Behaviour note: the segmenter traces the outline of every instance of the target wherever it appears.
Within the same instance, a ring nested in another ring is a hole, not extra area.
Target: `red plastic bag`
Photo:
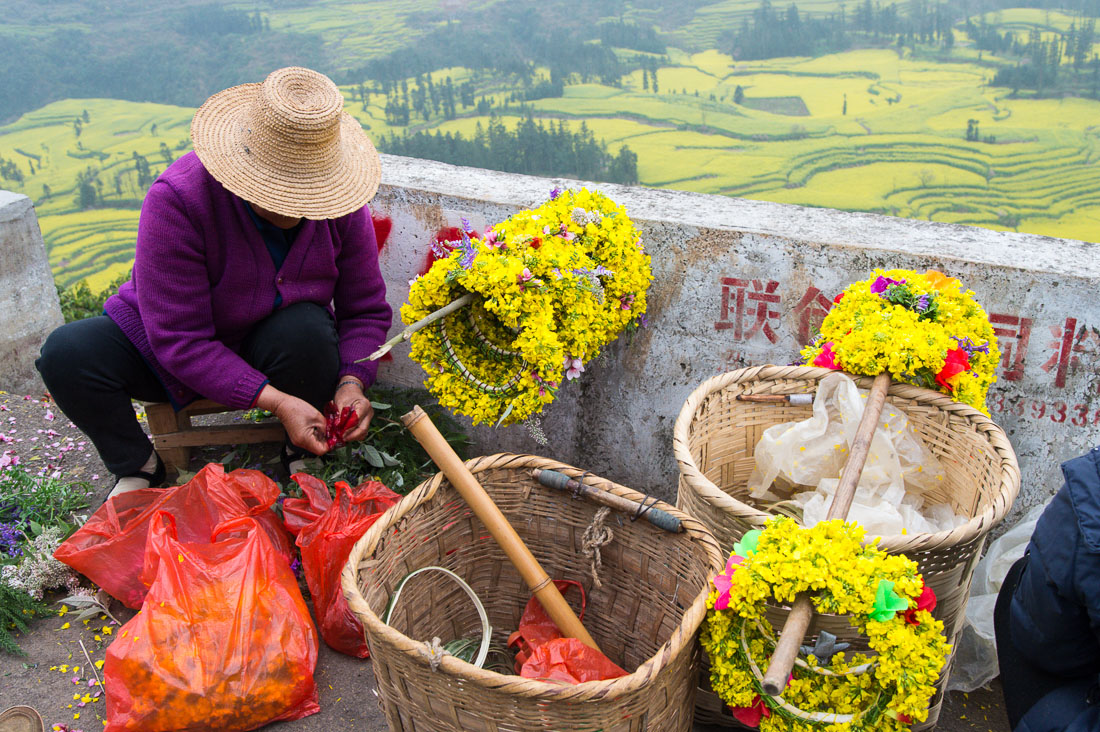
[[[293,536],[297,537],[302,529],[315,521],[331,507],[333,501],[325,482],[307,473],[295,473],[291,477],[299,486],[305,494],[305,498],[288,498],[284,500],[282,507],[284,518],[284,526]]]
[[[523,665],[539,646],[551,640],[563,637],[555,622],[548,616],[541,604],[536,598],[532,597],[528,602],[519,622],[518,630],[510,635],[507,645],[516,649],[514,669],[518,675]],[[577,587],[581,594],[581,609],[577,618],[583,621],[586,604],[586,597],[583,586],[578,581],[564,580],[554,580],[554,584],[563,595],[573,586]]]
[[[178,540],[176,518],[160,510],[153,517],[142,577],[152,578],[144,608],[120,629],[106,653],[104,673],[107,696],[107,732],[139,731],[152,732],[215,730],[233,732],[256,729],[274,721],[298,719],[320,711],[313,675],[319,649],[317,635],[292,571],[277,552],[257,519],[239,516],[215,527],[206,541],[190,543]]]
[[[575,638],[563,638],[561,632],[536,598],[532,597],[528,602],[519,623],[519,628],[508,638],[508,646],[516,648],[515,669],[517,674],[524,677],[572,683],[616,678],[628,674],[610,660],[602,653],[585,645]],[[574,585],[581,592],[581,610],[577,618],[583,620],[586,603],[584,588],[579,582],[568,580],[554,580],[555,585],[563,595]]]
[[[627,675],[627,672],[608,659],[603,653],[587,646],[578,639],[559,637],[539,645],[531,656],[523,665],[519,672],[521,677],[574,684],[590,681],[612,679]]]
[[[401,497],[377,481],[366,481],[353,490],[346,482],[336,481],[336,497],[324,514],[300,531],[296,543],[301,550],[303,571],[311,594],[321,636],[330,647],[345,654],[365,658],[369,655],[362,624],[351,611],[342,593],[340,576],[352,548],[383,512],[399,501]],[[305,490],[307,483],[299,473],[294,477]]]
[[[221,464],[207,464],[188,484],[164,490],[148,489],[125,493],[109,500],[92,515],[87,522],[54,552],[54,557],[81,573],[128,607],[136,609],[141,607],[148,587],[139,580],[151,520],[157,511],[164,511],[177,518],[181,541],[208,541],[214,527],[232,517],[251,516],[257,519],[286,563],[292,562],[296,553],[289,537],[271,508],[280,493],[278,486],[262,472],[251,470],[236,470],[226,475]]]

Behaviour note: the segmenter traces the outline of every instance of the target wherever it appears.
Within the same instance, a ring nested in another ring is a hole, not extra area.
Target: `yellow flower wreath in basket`
[[[530,419],[552,401],[564,378],[576,378],[586,364],[625,329],[644,319],[647,289],[652,279],[649,257],[642,251],[639,232],[623,209],[601,193],[585,190],[553,192],[550,200],[536,208],[520,212],[495,226],[482,239],[465,235],[454,250],[411,284],[408,303],[400,309],[404,323],[413,324],[458,301],[463,307],[412,334],[411,356],[427,371],[426,385],[445,408],[471,417],[474,422],[504,425]]]
[[[820,333],[802,352],[805,364],[844,370],[854,374],[875,375],[888,371],[893,379],[942,392],[987,414],[986,395],[995,378],[995,371],[1001,356],[993,330],[986,313],[974,299],[974,292],[963,289],[958,281],[932,269],[923,274],[908,270],[895,269],[887,271],[875,270],[869,279],[853,283],[837,299],[822,323]]]
[[[780,517],[770,520],[763,531],[751,531],[736,545],[724,572],[716,577],[700,639],[710,659],[712,688],[742,722],[766,732],[904,730],[927,717],[929,703],[950,648],[943,635],[943,625],[928,612],[935,606],[935,594],[925,586],[915,563],[902,555],[888,555],[874,545],[863,545],[864,530],[856,524],[832,519],[805,530],[791,519]],[[850,623],[867,638],[872,654],[836,652],[829,658],[821,640],[805,657],[797,660],[788,685],[779,697],[766,696],[761,681],[776,640],[764,612],[769,603],[791,603],[800,592],[812,592],[817,612],[849,615]]]

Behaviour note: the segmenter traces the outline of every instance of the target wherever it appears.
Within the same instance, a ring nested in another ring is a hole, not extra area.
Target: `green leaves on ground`
[[[0,523],[21,533],[28,539],[41,535],[46,528],[58,527],[66,537],[77,529],[74,513],[89,506],[88,497],[95,492],[89,483],[79,481],[73,482],[51,477],[32,475],[20,466],[13,466],[0,472]]]
[[[0,582],[0,651],[19,656],[26,655],[15,641],[12,630],[23,632],[27,629],[29,620],[36,618],[57,615],[56,611],[22,591]]]

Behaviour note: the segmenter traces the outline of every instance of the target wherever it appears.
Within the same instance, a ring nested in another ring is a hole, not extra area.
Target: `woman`
[[[363,391],[375,380],[376,363],[357,363],[383,342],[391,321],[367,204],[381,180],[378,154],[358,123],[343,110],[343,97],[329,78],[305,68],[286,68],[274,72],[261,84],[244,84],[213,95],[195,114],[190,131],[195,150],[170,165],[151,186],[142,205],[132,277],[105,303],[105,315],[64,325],[48,337],[36,365],[59,408],[91,439],[108,469],[119,478],[111,494],[163,484],[166,470],[134,415],[130,400],[170,401],[178,410],[201,395],[233,408],[269,409],[280,419],[293,446],[284,451],[284,461],[325,453],[323,406],[331,399],[338,409],[353,407],[361,421],[344,439],[363,439],[373,413]]]
[[[1100,446],[1061,465],[1065,482],[1040,517],[1024,557],[1011,567],[998,596],[994,617],[998,657],[1008,717],[1015,732],[1094,732],[1100,728]]]

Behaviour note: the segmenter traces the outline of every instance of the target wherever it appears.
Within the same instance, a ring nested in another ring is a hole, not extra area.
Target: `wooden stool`
[[[285,430],[279,422],[256,424],[205,426],[191,426],[191,416],[237,411],[240,411],[207,399],[200,399],[188,405],[177,413],[169,403],[144,402],[153,445],[168,467],[179,471],[188,468],[191,448],[198,446],[248,444],[268,442],[284,442]]]

